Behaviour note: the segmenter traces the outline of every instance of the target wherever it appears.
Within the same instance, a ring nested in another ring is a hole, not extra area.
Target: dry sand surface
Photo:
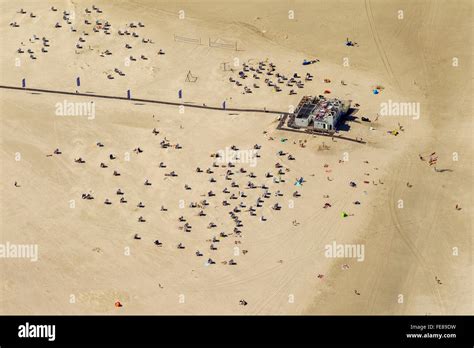
[[[1,1],[0,30],[1,85],[20,87],[24,77],[26,87],[125,97],[128,89],[133,97],[183,103],[184,107],[82,96],[1,89],[0,243],[38,245],[38,259],[0,258],[0,314],[472,314],[472,93],[472,1],[122,1]],[[185,105],[201,105],[288,111],[305,95],[320,95],[327,89],[331,95],[358,104],[351,119],[346,120],[338,135],[363,139],[363,143],[277,129],[279,115],[274,113],[197,109]],[[260,79],[238,79],[243,62],[254,68],[259,62],[274,63],[279,74],[314,75],[302,88],[283,86],[277,93]],[[420,116],[376,116],[387,101],[419,104]],[[57,116],[57,103],[88,103],[94,101],[95,116]],[[244,159],[259,144],[258,155],[232,167],[210,155],[235,145]],[[336,244],[364,246],[363,258],[326,256],[326,246]],[[257,208],[257,200],[267,189],[269,194]],[[186,83],[188,71],[198,80]],[[303,67],[303,59],[320,61]],[[383,86],[378,95],[372,94],[375,86]],[[346,46],[346,37],[359,45]],[[242,82],[243,87],[229,81],[230,77]],[[90,192],[94,200],[80,198]],[[258,187],[248,189],[249,180]],[[303,185],[294,186],[302,176]],[[360,121],[363,115],[373,122]],[[247,85],[253,93],[243,93]]]

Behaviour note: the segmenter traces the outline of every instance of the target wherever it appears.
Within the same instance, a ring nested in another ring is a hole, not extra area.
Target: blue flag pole
[[[179,89],[178,94],[179,99],[182,99],[182,90],[180,90]]]
[[[225,109],[226,109],[226,102],[224,101],[222,105],[222,108]]]
[[[131,99],[131,91],[129,90],[127,90],[127,98],[130,99]]]
[[[77,77],[76,82],[77,87],[80,87],[80,77]]]
[[[22,88],[26,88],[26,80],[24,77],[22,80]]]

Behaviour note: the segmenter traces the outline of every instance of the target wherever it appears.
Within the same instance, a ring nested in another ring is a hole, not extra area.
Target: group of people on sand
[[[195,174],[201,177],[203,183],[207,181],[211,186],[201,192],[187,182],[182,186],[184,190],[197,197],[202,196],[206,197],[190,203],[187,211],[178,218],[178,230],[184,232],[182,240],[176,244],[176,249],[185,252],[187,248],[185,237],[187,233],[197,233],[190,222],[197,219],[209,220],[207,227],[208,231],[217,230],[211,238],[207,239],[209,247],[207,253],[200,250],[195,251],[196,257],[203,257],[208,253],[205,264],[211,266],[217,263],[216,258],[219,254],[220,246],[227,240],[233,240],[236,245],[242,243],[248,219],[254,219],[263,223],[268,221],[268,216],[264,216],[265,207],[274,214],[279,214],[284,205],[277,201],[285,197],[284,186],[286,173],[290,170],[287,166],[297,158],[286,151],[277,152],[278,160],[273,166],[262,173],[258,174],[246,168],[246,164],[231,160],[223,163],[219,153],[210,154],[214,162],[205,169],[197,168]],[[213,206],[227,208],[228,222],[223,222],[224,226],[230,224],[230,231],[213,220],[207,210]],[[99,141],[94,144],[104,151],[105,158],[100,163],[100,167],[105,169],[118,164],[116,155],[107,150],[107,146],[103,142]],[[126,188],[119,186],[123,182],[120,178],[120,168],[114,167],[113,172],[119,187],[114,192],[119,197],[121,205],[127,206]],[[165,136],[163,141],[154,137],[162,133],[156,127],[150,132],[151,140],[163,144],[171,144]],[[142,156],[147,153],[147,148],[137,145],[133,150],[136,156]],[[219,262],[224,265],[238,266],[237,260],[233,258]],[[256,143],[253,147],[257,157],[261,157],[262,145]],[[92,200],[96,197],[90,191],[81,195],[83,200]],[[163,177],[177,177],[176,171],[162,171]],[[135,221],[146,226],[147,220],[143,213]],[[82,157],[75,157],[74,162],[78,164],[90,164]],[[141,200],[137,205],[138,209],[146,211],[150,204],[145,205]],[[151,178],[144,178],[143,184],[153,189]],[[162,247],[166,243],[156,238],[153,243],[158,247]],[[113,200],[105,197],[104,204],[113,208]],[[301,197],[300,190],[293,190],[292,199]],[[141,234],[133,233],[133,239],[139,242],[143,238]],[[157,166],[158,171],[167,167],[164,162],[160,162]],[[239,148],[232,144],[230,148],[238,154]],[[167,209],[162,205],[160,211],[166,215]],[[242,249],[241,254],[246,255],[250,250]],[[246,306],[247,302],[241,299],[240,304]],[[225,188],[219,190],[218,185],[224,184]],[[55,149],[54,154],[60,154],[61,150]],[[173,210],[167,214],[174,214]]]
[[[140,36],[139,29],[146,26],[140,21],[125,24],[125,29],[119,29],[113,31],[111,22],[103,18],[103,10],[93,4],[91,8],[86,7],[81,10],[77,8],[73,11],[66,9],[62,10],[61,19],[58,20],[58,8],[54,6],[50,7],[51,14],[42,16],[41,20],[51,19],[50,25],[56,30],[60,31],[66,28],[73,34],[77,33],[78,29],[76,25],[79,22],[86,30],[83,29],[73,47],[76,54],[81,54],[88,44],[89,49],[93,50],[94,44],[88,43],[94,34],[115,35],[121,36],[128,39],[124,47],[128,54],[135,46],[140,47],[146,45],[156,43],[151,39]],[[32,60],[36,60],[37,56],[33,46],[28,47],[21,41],[21,46],[17,51],[18,54],[23,54],[26,50]],[[104,75],[110,80],[115,79],[115,73],[118,77],[127,75],[118,68],[109,71]],[[149,58],[144,53],[140,53],[135,58],[132,54],[128,56],[128,62],[134,62],[138,60],[147,61]],[[42,42],[41,53],[47,53],[50,44],[48,39],[43,37]],[[114,54],[109,49],[100,51],[101,58]],[[10,22],[10,27],[15,28],[21,27],[18,21]],[[161,48],[156,51],[156,56],[161,56],[165,54],[164,48]],[[27,15],[27,11],[22,8],[16,13],[23,15]],[[38,17],[31,11],[28,16],[33,20]],[[34,44],[39,38],[35,35],[29,41]]]
[[[264,82],[267,87],[271,88],[276,92],[281,92],[283,87],[288,87],[289,91],[289,95],[297,94],[296,89],[292,88],[296,86],[299,89],[303,89],[305,85],[305,82],[309,82],[313,80],[314,76],[309,73],[305,73],[304,80],[296,71],[290,77],[282,74],[276,71],[276,66],[274,63],[266,61],[259,61],[257,64],[243,63],[242,70],[238,71],[238,78],[229,77],[229,81],[239,87],[243,87],[243,91],[242,94],[252,94],[254,89],[259,89],[261,85],[257,82],[264,78]],[[253,82],[250,86],[243,83],[252,74]]]

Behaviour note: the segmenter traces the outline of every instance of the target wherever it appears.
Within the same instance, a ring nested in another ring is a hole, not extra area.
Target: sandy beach
[[[472,93],[472,1],[361,1],[129,1],[1,1],[0,29],[0,115],[1,119],[0,186],[0,314],[247,314],[472,314],[472,204],[473,190]],[[303,96],[322,96],[351,101],[351,111],[332,136],[279,128],[280,119],[294,111]],[[19,245],[28,245],[38,252],[25,258],[12,255]],[[136,99],[163,101],[170,104],[143,102]]]

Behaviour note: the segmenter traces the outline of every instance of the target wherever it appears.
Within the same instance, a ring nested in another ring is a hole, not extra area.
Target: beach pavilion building
[[[350,107],[350,102],[341,100],[335,98],[327,99],[321,95],[317,97],[304,96],[295,110],[292,126],[298,128],[305,128],[332,132],[336,130],[336,126],[339,121],[348,111]]]

